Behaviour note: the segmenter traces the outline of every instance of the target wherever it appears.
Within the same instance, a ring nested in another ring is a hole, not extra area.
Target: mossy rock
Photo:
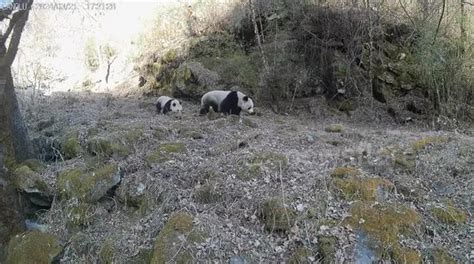
[[[290,264],[308,264],[313,262],[309,259],[312,255],[312,254],[311,250],[306,247],[301,246],[296,249],[290,258],[288,262]]]
[[[296,214],[294,210],[284,205],[280,199],[275,198],[264,201],[261,207],[260,212],[260,216],[263,221],[265,225],[265,229],[270,232],[288,232],[295,223],[296,219]]]
[[[173,155],[186,152],[186,146],[182,143],[164,143],[159,146],[154,150],[147,155],[145,159],[149,165],[160,163],[163,163],[169,160],[173,157]]]
[[[130,149],[120,143],[114,142],[101,138],[95,138],[90,140],[89,140],[87,144],[87,149],[88,153],[94,156],[101,157],[108,157],[112,156],[121,157],[125,157],[129,155],[130,153]]]
[[[394,190],[394,185],[389,181],[385,179],[378,178],[369,178],[351,177],[346,179],[336,178],[332,179],[335,186],[341,193],[344,198],[348,200],[358,199],[365,200],[376,200],[379,196],[384,194],[384,192],[390,192]]]
[[[177,213],[171,217],[161,230],[155,241],[152,257],[150,263],[157,264],[173,262],[180,263],[192,263],[195,252],[195,243],[200,243],[203,239],[202,235],[194,229],[193,220],[191,216],[185,213]]]
[[[398,246],[394,246],[391,251],[391,258],[397,263],[413,264],[417,264],[421,263],[421,253],[416,250],[408,248],[403,248]]]
[[[34,171],[24,164],[16,169],[15,168],[13,182],[16,188],[24,192],[29,193],[35,193],[50,194],[50,188],[44,181],[37,172]]]
[[[70,133],[63,137],[61,141],[60,142],[61,154],[63,155],[64,159],[72,159],[76,157],[80,154],[81,150],[81,147],[78,141],[77,134],[78,133]]]
[[[62,249],[55,236],[37,231],[32,231],[18,235],[17,235],[11,239],[8,245],[6,264],[19,264],[42,263],[52,263],[55,258],[59,255]]]
[[[429,255],[429,259],[435,264],[454,264],[458,263],[456,260],[456,259],[449,255],[449,254],[446,250],[439,248],[432,250]]]
[[[326,264],[335,263],[336,255],[337,238],[333,236],[319,236],[318,239],[318,252],[320,256],[322,259],[322,263],[328,263]]]
[[[430,137],[425,137],[415,141],[410,144],[412,149],[416,152],[418,152],[425,149],[428,146],[437,144],[441,144],[446,142],[449,140],[445,137],[437,136],[428,136]]]
[[[19,166],[26,166],[28,167],[35,172],[40,173],[45,169],[45,165],[40,161],[36,159],[28,159],[20,164]]]
[[[216,184],[207,183],[205,184],[200,186],[195,189],[193,195],[195,201],[202,204],[208,204],[218,202],[221,198],[221,193],[220,193],[215,185]]]
[[[116,253],[116,249],[114,244],[112,240],[105,240],[101,245],[98,254],[98,263],[103,264],[110,264],[115,263],[114,261]]]
[[[354,167],[336,167],[331,173],[331,177],[336,178],[345,178],[358,176],[361,174],[360,170]]]
[[[344,128],[343,125],[339,124],[332,124],[328,126],[325,129],[326,132],[331,133],[339,133],[343,132]]]
[[[468,220],[467,216],[465,212],[449,204],[441,204],[443,205],[438,205],[431,208],[430,211],[433,216],[437,219],[444,224],[452,225],[464,223]]]
[[[106,194],[108,190],[117,185],[121,179],[117,165],[113,164],[108,164],[91,171],[88,171],[77,169],[61,172],[58,177],[58,190],[62,198],[67,199],[75,197],[82,201],[92,202],[96,202]]]
[[[405,253],[400,253],[398,237],[402,235],[409,237],[414,231],[414,227],[420,223],[421,219],[418,213],[412,209],[399,204],[392,204],[388,203],[382,204],[376,204],[365,202],[357,202],[352,204],[350,211],[350,216],[345,219],[344,223],[349,225],[356,229],[359,229],[376,241],[375,245],[367,245],[373,247],[380,256],[385,256],[393,254],[405,255]]]
[[[216,72],[220,77],[221,82],[226,86],[233,86],[235,85],[252,89],[258,87],[260,75],[260,70],[254,56],[249,56],[245,54],[237,53],[231,54],[224,57],[203,57],[196,59],[207,68]]]
[[[173,94],[180,96],[191,98],[199,99],[204,93],[216,87],[220,79],[219,75],[215,72],[205,67],[199,62],[192,61],[185,63],[181,64],[172,77],[170,83],[172,83],[173,90]]]

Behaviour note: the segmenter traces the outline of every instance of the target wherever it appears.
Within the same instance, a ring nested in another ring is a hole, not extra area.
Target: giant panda
[[[202,96],[201,101],[201,108],[200,113],[201,115],[205,114],[209,111],[209,107],[213,108],[214,112],[218,112],[228,114],[240,115],[241,111],[246,112],[250,114],[254,114],[254,105],[252,99],[247,96],[241,92],[237,91],[232,91],[214,90],[208,92]]]
[[[176,112],[180,113],[182,110],[182,106],[179,100],[166,96],[161,96],[157,99],[156,104],[157,112],[159,113],[166,114],[169,112]]]

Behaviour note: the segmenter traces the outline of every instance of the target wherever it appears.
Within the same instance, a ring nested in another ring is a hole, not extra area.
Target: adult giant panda
[[[169,112],[181,112],[182,110],[182,106],[179,100],[166,96],[160,96],[157,100],[156,104],[157,112],[165,114]]]
[[[200,113],[201,115],[205,114],[209,111],[209,107],[212,107],[215,112],[219,112],[223,113],[228,114],[240,115],[241,111],[248,112],[246,113],[253,114],[254,112],[254,105],[252,99],[247,96],[241,92],[237,91],[232,91],[214,90],[208,92],[202,96],[201,101],[201,108]]]

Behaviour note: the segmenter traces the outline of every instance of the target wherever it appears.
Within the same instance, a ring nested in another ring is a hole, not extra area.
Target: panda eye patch
[[[248,111],[249,110],[253,107],[248,107]]]
[[[176,106],[176,103],[173,103],[172,106]]]

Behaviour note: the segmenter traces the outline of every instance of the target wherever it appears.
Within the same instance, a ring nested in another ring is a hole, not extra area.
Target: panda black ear
[[[249,96],[244,96],[243,99],[243,101],[247,102],[249,98],[247,97]]]

